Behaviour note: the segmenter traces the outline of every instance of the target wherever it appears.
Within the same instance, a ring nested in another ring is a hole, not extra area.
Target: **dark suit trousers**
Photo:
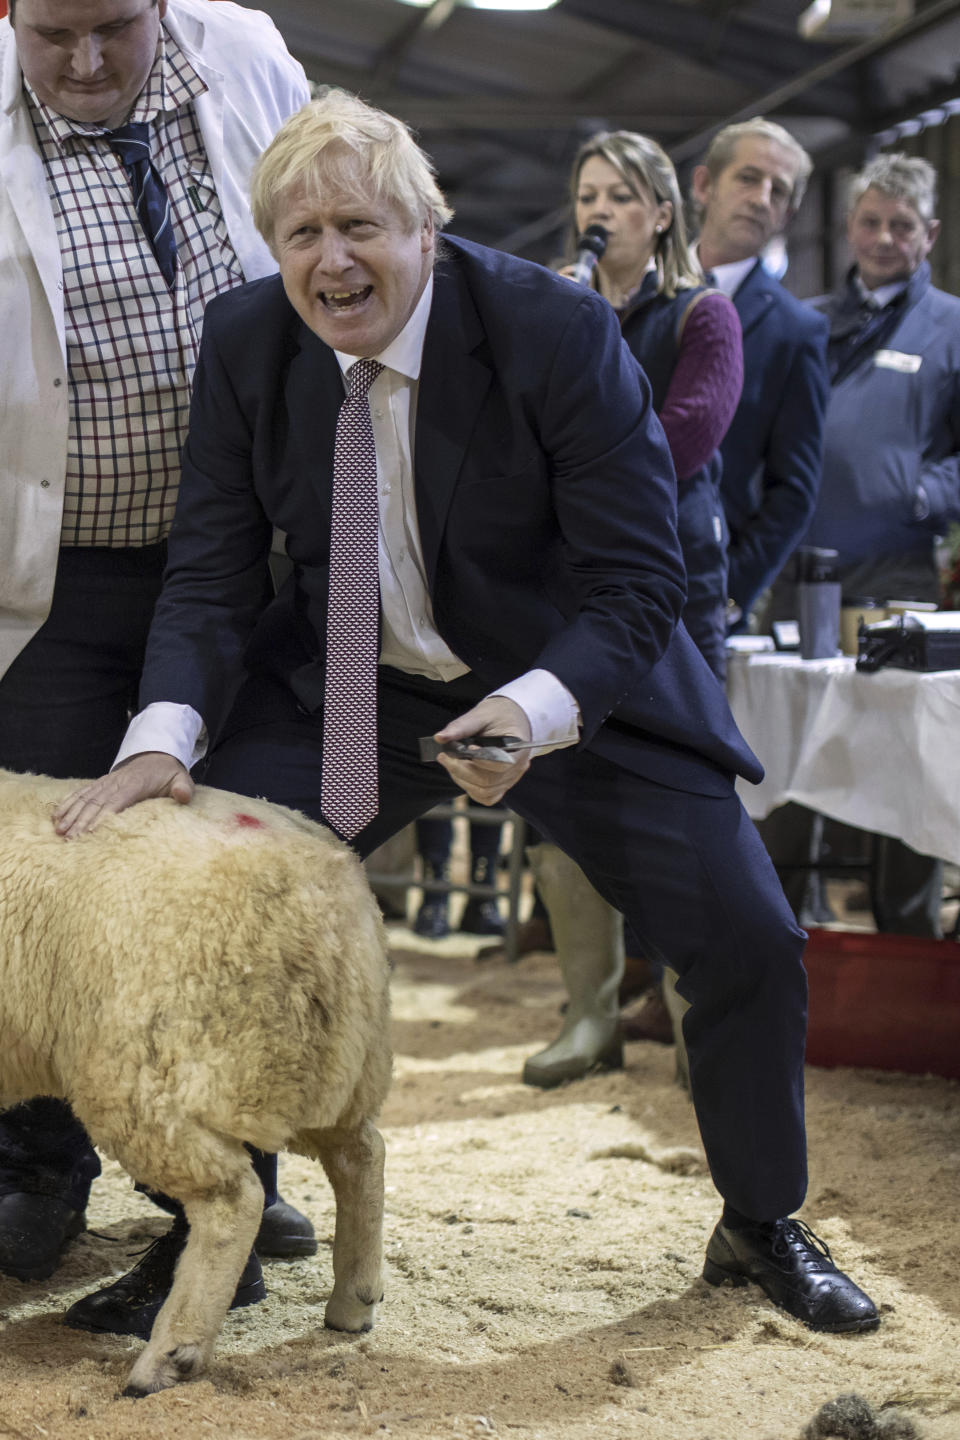
[[[805,936],[794,921],[766,852],[732,788],[720,798],[691,794],[652,782],[585,750],[567,749],[540,756],[507,797],[512,808],[573,857],[604,896],[627,916],[649,953],[678,971],[680,992],[692,1005],[684,1020],[694,1104],[713,1179],[722,1196],[741,1213],[764,1221],[794,1212],[807,1187],[802,1094],[807,992],[802,957]],[[254,676],[247,682],[204,776],[205,782],[245,794],[263,795],[320,819],[322,719],[304,710],[281,682]],[[480,698],[482,690],[470,676],[445,685],[382,669],[380,687],[379,814],[352,843],[365,856],[396,831],[456,791],[440,766],[419,763],[416,737],[433,733]]]
[[[59,778],[96,777],[111,767],[135,705],[150,622],[161,584],[166,546],[160,545],[137,549],[72,548],[61,551],[51,610],[46,622],[0,680],[0,766],[14,771],[44,773]],[[79,1211],[85,1209],[92,1181],[100,1174],[100,1162],[84,1130],[64,1102],[46,1096],[0,1113],[0,1195],[17,1192],[55,1195]],[[253,1160],[269,1205],[276,1199],[276,1158],[255,1153]]]

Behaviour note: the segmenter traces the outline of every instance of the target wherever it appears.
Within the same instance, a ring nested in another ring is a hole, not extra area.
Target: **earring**
[[[655,227],[655,233],[659,235],[663,232],[663,226],[658,223]]]

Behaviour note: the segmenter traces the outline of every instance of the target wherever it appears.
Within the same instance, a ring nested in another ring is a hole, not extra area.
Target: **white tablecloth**
[[[760,787],[742,783],[737,787],[750,816],[760,818],[790,799],[862,829],[899,838],[920,852],[960,863],[960,670],[924,674],[888,669],[871,674],[856,673],[853,658],[805,661],[791,654],[729,654],[727,694],[739,729],[767,769]]]

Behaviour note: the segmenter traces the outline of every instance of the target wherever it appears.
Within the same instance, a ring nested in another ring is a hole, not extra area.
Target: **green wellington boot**
[[[557,847],[542,842],[527,851],[537,886],[549,914],[558,960],[569,998],[562,1031],[553,1044],[526,1060],[522,1076],[524,1083],[546,1089],[583,1076],[595,1067],[620,1068],[623,1063],[623,1050],[619,1032],[619,988],[624,968],[623,917],[598,894],[577,865]]]

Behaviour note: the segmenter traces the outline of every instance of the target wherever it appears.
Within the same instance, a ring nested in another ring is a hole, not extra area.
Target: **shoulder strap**
[[[689,302],[684,308],[678,321],[675,336],[676,345],[679,348],[688,318],[698,303],[707,296],[723,293],[716,289],[709,287],[703,287],[695,292]]]

